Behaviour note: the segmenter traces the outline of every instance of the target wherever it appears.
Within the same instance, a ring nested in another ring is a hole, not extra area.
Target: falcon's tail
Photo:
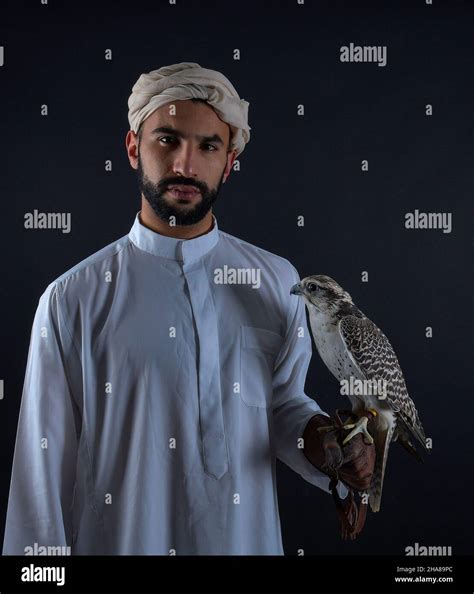
[[[377,513],[380,509],[381,499],[384,476],[388,453],[395,425],[391,424],[386,431],[377,432],[374,437],[376,457],[374,470],[371,487],[368,491],[369,495],[369,503],[372,511]]]
[[[410,440],[407,434],[400,432],[399,434],[398,441],[404,448],[407,452],[413,456],[418,462],[424,462],[423,458],[421,457],[413,443]]]

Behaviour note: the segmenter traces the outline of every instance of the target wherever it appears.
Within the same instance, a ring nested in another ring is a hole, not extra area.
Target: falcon
[[[354,304],[350,295],[331,277],[323,275],[313,275],[292,286],[290,293],[303,298],[308,311],[311,329],[316,347],[324,363],[341,384],[362,384],[366,389],[352,389],[348,394],[353,412],[358,419],[355,423],[347,423],[343,428],[351,430],[343,442],[343,446],[358,433],[362,433],[367,441],[375,445],[376,461],[371,486],[368,491],[370,508],[375,512],[380,510],[383,481],[389,448],[392,441],[398,441],[413,457],[422,460],[412,441],[414,437],[428,453],[426,437],[415,406],[408,393],[402,371],[392,346],[383,332]],[[384,390],[368,389],[369,384],[375,387],[383,385]],[[366,427],[370,418],[370,433]]]

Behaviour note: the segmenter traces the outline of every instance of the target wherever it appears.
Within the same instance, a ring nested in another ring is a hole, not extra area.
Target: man
[[[33,326],[15,451],[3,554],[23,554],[27,546],[70,546],[72,554],[283,554],[276,491],[276,456],[311,483],[328,491],[328,477],[320,469],[324,465],[325,444],[312,425],[327,424],[327,417],[304,392],[304,381],[312,350],[302,301],[290,296],[290,289],[300,278],[290,262],[219,230],[211,208],[237,157],[250,138],[247,116],[248,106],[224,75],[192,63],[181,63],[143,74],[132,89],[126,145],[131,166],[137,170],[142,203],[130,233],[79,263],[49,285],[40,300]],[[341,470],[348,483],[365,488],[374,467],[363,443]],[[312,447],[301,448],[303,433]]]

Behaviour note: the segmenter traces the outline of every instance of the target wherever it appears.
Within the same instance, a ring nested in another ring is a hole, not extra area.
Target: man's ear
[[[125,142],[126,146],[127,154],[130,164],[134,169],[138,169],[139,140],[138,135],[130,129],[126,136]]]
[[[224,176],[223,183],[225,183],[225,182],[229,176],[232,169],[232,167],[237,155],[237,152],[234,148],[234,150],[230,151],[227,156],[227,163]]]

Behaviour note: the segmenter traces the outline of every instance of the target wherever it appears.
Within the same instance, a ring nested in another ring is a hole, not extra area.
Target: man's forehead
[[[211,106],[188,100],[171,102],[162,106],[156,110],[144,121],[143,126],[146,127],[147,132],[151,132],[157,128],[164,128],[173,129],[186,134],[189,130],[196,134],[205,135],[219,134],[225,141],[226,129],[228,134],[231,135],[231,130],[229,125],[221,119]],[[209,111],[208,118],[199,107],[200,104]],[[185,103],[191,104],[191,107],[180,105]]]

